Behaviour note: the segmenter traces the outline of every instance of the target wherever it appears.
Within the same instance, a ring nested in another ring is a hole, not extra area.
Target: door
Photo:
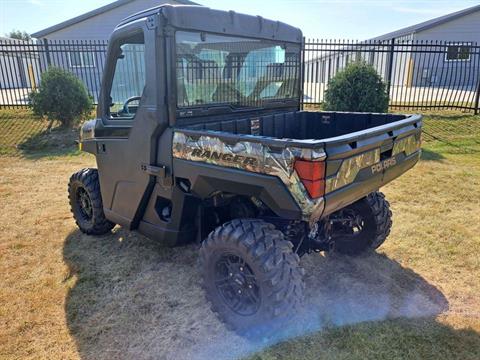
[[[134,229],[140,218],[156,179],[145,171],[146,165],[156,164],[156,142],[165,126],[159,114],[157,102],[156,69],[155,63],[157,58],[155,30],[146,28],[137,22],[118,30],[110,41],[107,64],[103,81],[103,87],[98,112],[101,118],[97,123],[95,134],[97,138],[97,160],[103,204],[107,218],[117,223]]]

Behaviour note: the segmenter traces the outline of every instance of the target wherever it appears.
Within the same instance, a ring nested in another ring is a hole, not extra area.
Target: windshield
[[[235,107],[261,106],[267,100],[292,99],[298,99],[299,59],[299,45],[286,44],[272,41],[224,36],[195,32],[176,32],[177,78],[177,107],[188,107],[207,104],[228,104]]]

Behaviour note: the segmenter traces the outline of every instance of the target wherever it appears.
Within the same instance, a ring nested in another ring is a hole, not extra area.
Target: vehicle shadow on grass
[[[373,254],[357,258],[313,255],[303,257],[302,263],[306,270],[306,305],[294,325],[276,338],[265,341],[251,342],[227,330],[209,309],[200,286],[200,277],[197,262],[198,245],[175,248],[161,248],[153,241],[136,233],[117,227],[110,236],[91,237],[74,230],[65,240],[63,255],[69,270],[64,280],[70,288],[65,305],[67,323],[82,359],[150,359],[234,359],[255,353],[290,337],[304,335],[334,326],[398,318],[432,318],[448,309],[448,302],[441,292],[416,273],[382,254]]]
[[[57,126],[49,130],[48,129],[32,134],[20,143],[17,148],[25,158],[33,160],[44,158],[78,155],[80,153],[78,147],[78,137],[79,139],[78,128],[70,129]]]
[[[446,158],[440,153],[428,149],[422,148],[421,159],[421,160],[426,161],[440,161]]]

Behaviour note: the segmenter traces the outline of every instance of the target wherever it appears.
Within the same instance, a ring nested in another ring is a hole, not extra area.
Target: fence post
[[[480,78],[479,78],[477,86],[475,100],[474,111],[474,115],[477,115],[479,113],[480,91]]]
[[[392,38],[391,40],[389,56],[388,60],[388,64],[387,71],[388,69],[387,76],[387,84],[388,96],[390,97],[391,84],[392,80],[393,70],[394,52],[395,42],[395,38]]]
[[[306,48],[306,40],[304,36],[302,39],[301,51],[300,58],[300,72],[299,76],[300,86],[300,97],[301,95],[300,104],[300,109],[303,110],[304,108],[304,86],[305,78],[304,80],[305,68]]]
[[[51,65],[51,60],[49,48],[48,41],[45,37],[43,40],[43,41],[45,49],[45,53],[48,67],[52,66]]]

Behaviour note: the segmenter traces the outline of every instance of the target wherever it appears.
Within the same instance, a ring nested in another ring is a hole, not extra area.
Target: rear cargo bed
[[[298,111],[273,114],[266,114],[231,120],[201,119],[188,119],[188,126],[179,121],[175,132],[183,137],[181,142],[189,141],[192,149],[196,147],[201,148],[215,143],[215,149],[222,148],[221,153],[229,152],[241,159],[240,163],[218,161],[219,165],[239,168],[256,172],[242,161],[250,156],[262,157],[266,164],[272,157],[276,167],[281,160],[283,181],[288,185],[291,179],[287,179],[293,168],[293,163],[298,155],[325,160],[325,188],[323,217],[359,199],[397,177],[416,164],[420,155],[420,148],[422,119],[420,115],[384,114]],[[181,153],[180,158],[197,161],[203,161],[215,164],[215,159]],[[263,173],[272,174],[264,170]],[[305,203],[298,205],[305,207]]]
[[[220,131],[232,134],[262,136],[280,139],[289,139],[304,140],[309,139],[322,140],[352,133],[383,125],[390,124],[408,118],[408,115],[394,114],[331,112],[293,111],[244,117],[229,120],[223,117],[218,120],[214,117],[186,118],[177,120],[177,127],[195,130]]]

